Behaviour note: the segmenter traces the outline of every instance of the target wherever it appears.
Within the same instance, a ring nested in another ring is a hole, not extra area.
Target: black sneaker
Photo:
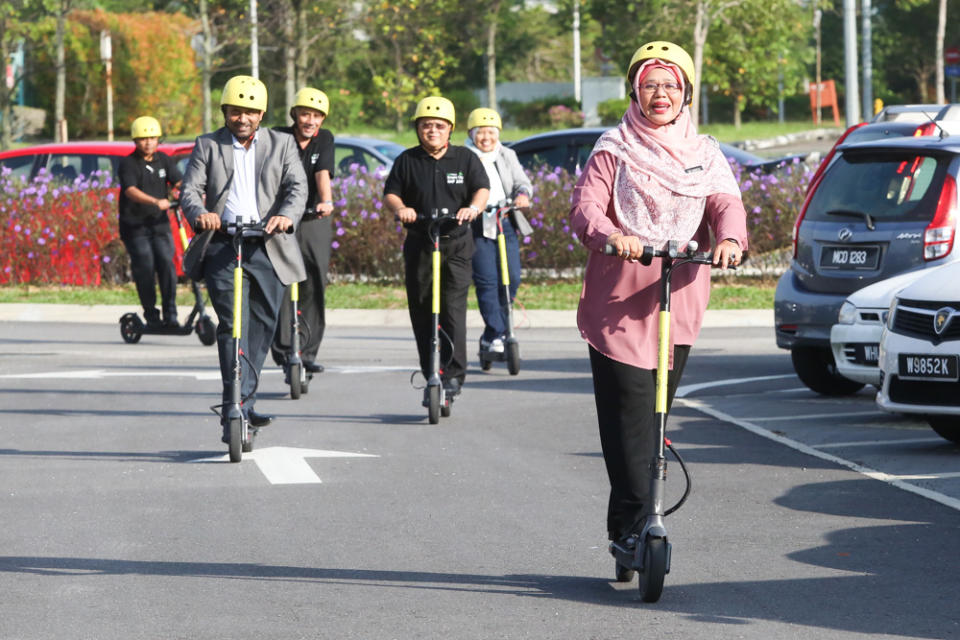
[[[461,384],[458,378],[451,378],[442,381],[443,387],[447,396],[451,398],[457,397],[461,392]]]
[[[303,367],[306,372],[313,373],[321,373],[324,371],[324,367],[320,364],[315,362],[309,361],[303,361]]]

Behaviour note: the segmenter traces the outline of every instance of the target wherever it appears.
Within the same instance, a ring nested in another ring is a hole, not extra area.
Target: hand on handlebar
[[[211,212],[208,212],[200,215],[197,219],[195,226],[197,231],[216,230],[220,229],[221,225],[221,219],[219,214]]]
[[[619,232],[616,232],[607,237],[607,246],[613,250],[608,252],[608,255],[614,255],[624,260],[635,261],[639,259],[643,252],[643,247],[639,238],[635,236],[626,236]]]
[[[167,211],[172,205],[171,201],[165,198],[161,198],[156,201],[156,205],[161,212]]]
[[[458,210],[456,216],[457,221],[458,225],[462,225],[464,223],[470,223],[478,214],[477,210],[469,207],[465,207]]]
[[[408,207],[402,207],[395,212],[396,219],[403,223],[413,223],[417,221],[418,216],[415,209]]]
[[[275,215],[268,218],[264,226],[264,232],[268,234],[278,233],[286,233],[292,231],[293,225],[293,221],[285,216]]]
[[[732,268],[739,264],[741,257],[741,253],[738,244],[730,240],[724,240],[718,244],[714,251],[712,261],[713,265],[719,266],[725,268]]]

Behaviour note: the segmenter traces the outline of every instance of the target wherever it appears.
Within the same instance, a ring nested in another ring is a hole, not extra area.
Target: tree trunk
[[[936,72],[935,76],[936,86],[936,100],[938,104],[944,104],[946,101],[945,97],[944,54],[944,50],[945,28],[947,16],[947,4],[946,0],[939,0],[938,20],[936,38]]]
[[[69,0],[61,0],[58,4],[55,43],[55,69],[56,73],[55,90],[54,125],[54,139],[58,142],[67,142],[67,124],[65,118],[65,48],[64,44],[66,15],[69,10]]]
[[[734,120],[733,122],[735,129],[739,130],[742,125],[742,108],[743,100],[741,95],[736,90],[733,94],[733,112]]]
[[[288,114],[293,105],[298,86],[296,68],[298,42],[295,38],[296,24],[296,15],[292,2],[283,2],[281,10],[282,29],[284,36],[283,48],[284,56],[284,65],[286,110]]]
[[[12,123],[13,119],[12,100],[12,91],[16,91],[16,83],[13,90],[8,89],[5,83],[0,83],[0,125],[0,148],[5,149],[9,149],[12,145]],[[3,60],[9,60],[11,55],[8,49],[8,44],[6,36],[6,26],[5,22],[0,22],[0,54]]]
[[[492,109],[497,109],[496,82],[496,34],[498,23],[498,15],[501,2],[497,1],[490,6],[487,28],[486,64],[488,107]]]
[[[203,132],[207,133],[213,131],[212,114],[211,84],[212,78],[213,40],[209,17],[207,0],[199,0],[199,15],[202,32],[202,50],[200,54],[200,61],[202,84],[202,106]]]
[[[293,4],[296,14],[297,35],[296,54],[296,85],[302,87],[308,85],[307,71],[309,60],[308,18],[306,4],[300,0],[294,0]]]

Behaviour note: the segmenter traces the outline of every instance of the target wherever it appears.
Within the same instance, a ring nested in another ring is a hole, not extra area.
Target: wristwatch
[[[478,214],[480,213],[480,209],[475,205],[473,204],[471,204],[467,207],[473,210]]]

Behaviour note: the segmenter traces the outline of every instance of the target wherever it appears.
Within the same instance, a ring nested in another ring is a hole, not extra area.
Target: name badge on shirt
[[[694,173],[699,171],[703,171],[703,170],[702,166],[698,165],[696,166],[690,167],[685,169],[685,173],[690,174],[690,173]]]
[[[464,184],[464,176],[462,172],[458,172],[454,173],[447,173],[447,184]]]
[[[317,160],[319,156],[319,153],[312,153],[310,157],[310,163],[311,165],[316,164]]]
[[[165,168],[161,168],[158,173],[159,177],[162,178],[166,178],[167,174]]]

